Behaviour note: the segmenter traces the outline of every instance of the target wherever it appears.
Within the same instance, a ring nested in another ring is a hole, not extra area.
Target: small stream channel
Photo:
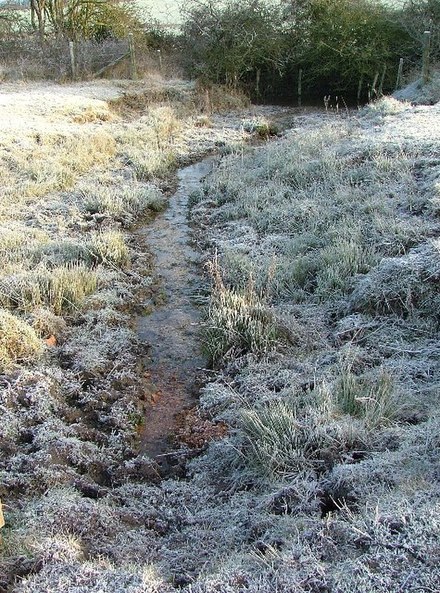
[[[201,281],[197,268],[198,255],[190,245],[190,232],[187,219],[187,207],[190,194],[199,187],[201,181],[212,170],[215,157],[209,157],[195,164],[180,169],[178,173],[178,189],[170,198],[167,210],[137,232],[145,239],[151,251],[164,295],[163,302],[157,305],[151,313],[137,317],[137,332],[140,340],[150,346],[147,364],[147,389],[151,396],[151,402],[147,407],[141,437],[141,453],[152,458],[162,455],[170,448],[170,439],[175,432],[177,415],[196,403],[196,376],[205,365],[205,361],[199,350],[199,334],[200,311],[194,301]]]
[[[178,426],[178,415],[197,404],[197,379],[206,362],[200,352],[199,328],[200,324],[200,310],[194,299],[199,294],[201,282],[198,267],[199,254],[190,246],[190,232],[187,217],[189,195],[199,188],[201,182],[211,171],[218,157],[212,156],[178,170],[178,189],[171,197],[166,211],[138,230],[139,239],[147,245],[153,256],[156,269],[164,296],[163,300],[155,304],[152,312],[138,317],[136,321],[138,338],[149,346],[149,358],[146,362],[147,373],[145,390],[151,401],[147,404],[140,439],[140,453],[158,461],[168,453],[172,454],[173,437]],[[283,129],[292,128],[294,120],[299,125],[302,114],[309,110],[291,108],[272,113],[270,118]],[[265,139],[254,138],[252,144],[264,144]],[[310,109],[322,116],[322,110]]]

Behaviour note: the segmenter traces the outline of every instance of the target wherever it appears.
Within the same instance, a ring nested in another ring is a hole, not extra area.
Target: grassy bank
[[[438,178],[439,174],[438,107],[416,108],[386,99],[355,116],[302,119],[284,139],[243,155],[225,158],[199,194],[193,198],[192,219],[208,256],[214,253],[213,290],[204,330],[205,347],[215,367],[223,369],[216,382],[206,385],[200,403],[205,414],[230,424],[230,437],[214,446],[196,469],[223,478],[233,508],[247,513],[250,532],[243,539],[244,555],[221,566],[219,574],[205,578],[199,590],[214,591],[219,582],[227,590],[272,591],[432,591],[439,587],[440,574],[436,565],[439,516],[437,471],[439,406],[439,303]]]
[[[75,499],[81,504],[106,498],[116,484],[124,484],[132,474],[149,483],[158,479],[148,458],[140,460],[140,468],[130,461],[137,458],[138,426],[142,422],[148,345],[140,343],[133,328],[132,311],[142,311],[142,305],[158,284],[148,245],[132,239],[129,229],[141,221],[146,222],[165,208],[177,166],[219,149],[232,150],[252,137],[242,126],[248,110],[230,115],[230,108],[243,108],[242,98],[213,91],[207,113],[206,96],[186,82],[152,79],[140,82],[100,82],[61,86],[44,84],[3,85],[1,100],[0,182],[3,196],[0,213],[0,497],[5,507],[6,524],[0,556],[0,590],[20,585],[20,578],[41,568],[47,541],[63,533],[72,544],[75,530],[48,517]],[[49,504],[44,536],[37,535],[27,517],[28,510],[39,523],[37,506]],[[81,531],[93,540],[91,522],[86,518]],[[70,508],[66,515],[75,520],[82,514]]]

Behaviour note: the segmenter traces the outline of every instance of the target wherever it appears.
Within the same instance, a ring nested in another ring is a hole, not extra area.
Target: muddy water
[[[163,294],[163,302],[154,308],[153,313],[137,318],[137,330],[139,338],[150,346],[146,378],[150,402],[147,406],[141,437],[141,453],[153,457],[163,454],[170,446],[170,440],[176,428],[176,415],[195,403],[195,381],[198,373],[205,362],[199,350],[198,332],[201,313],[193,300],[201,283],[197,268],[197,253],[191,248],[187,218],[188,196],[199,187],[201,180],[212,170],[214,159],[208,158],[200,162],[181,169],[178,174],[178,189],[170,199],[168,210],[139,231],[144,237],[154,257],[156,270],[159,275]]]

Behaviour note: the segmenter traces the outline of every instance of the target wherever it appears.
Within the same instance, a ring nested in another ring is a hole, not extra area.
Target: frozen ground
[[[61,87],[72,106],[65,115],[58,90],[45,97],[43,111],[23,122],[34,102],[31,88],[11,87],[1,96],[11,133],[1,141],[1,179],[5,197],[0,214],[2,359],[0,409],[0,497],[5,505],[0,587],[13,592],[196,592],[433,592],[439,590],[439,450],[438,427],[440,273],[438,236],[440,157],[438,107],[413,107],[388,100],[357,115],[313,114],[289,115],[291,130],[280,139],[256,148],[243,149],[250,130],[278,112],[269,109],[224,115],[199,114],[207,105],[184,85],[177,86],[177,100],[152,100],[149,88],[101,83],[79,87],[85,103],[77,100],[76,87]],[[184,468],[183,478],[161,480],[154,463],[138,452],[145,393],[145,348],[132,329],[133,313],[156,292],[157,280],[147,244],[131,240],[130,224],[163,208],[172,167],[214,150],[225,153],[214,172],[190,199],[193,236],[212,274],[212,293],[202,340],[216,372],[202,390],[198,415],[200,423],[227,426],[227,432]],[[14,122],[13,104],[20,114]]]

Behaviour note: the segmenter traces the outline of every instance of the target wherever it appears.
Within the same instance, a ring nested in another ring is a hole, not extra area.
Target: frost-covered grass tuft
[[[113,230],[108,231],[103,231],[94,235],[90,245],[90,250],[99,263],[114,265],[123,268],[129,265],[130,259],[129,249],[126,243],[124,236],[121,232]]]
[[[248,120],[243,123],[243,127],[245,131],[257,134],[261,139],[267,139],[272,136],[275,136],[279,134],[279,129],[275,123],[270,121],[265,118],[253,118],[255,119]]]
[[[215,285],[203,331],[203,350],[208,356],[211,363],[216,367],[222,360],[231,359],[246,353],[263,354],[274,349],[279,337],[276,321],[271,311],[264,302],[263,298],[256,293],[254,286],[250,283],[243,291],[227,288],[222,281],[219,270],[214,262],[212,268]]]
[[[127,153],[127,164],[131,166],[138,181],[149,181],[155,179],[164,179],[176,168],[177,162],[175,153],[171,150],[161,151],[153,150],[146,153],[141,150],[130,149]]]
[[[391,97],[386,96],[378,100],[371,103],[364,108],[364,114],[377,114],[383,116],[391,115],[395,115],[403,112],[411,107],[411,105],[408,101],[404,101]]]
[[[16,361],[25,362],[35,360],[39,356],[42,351],[42,343],[32,327],[23,320],[0,308],[0,368],[1,372],[7,371]]]
[[[388,422],[397,416],[397,405],[393,393],[393,385],[391,377],[386,373],[382,373],[375,381],[354,375],[349,368],[342,368],[341,373],[336,382],[334,389],[333,396],[336,404],[342,412],[356,418],[362,418],[369,429],[377,428],[381,423]]]
[[[156,212],[164,208],[166,203],[163,196],[156,187],[143,185],[132,184],[122,189],[117,187],[113,188],[105,185],[99,185],[93,188],[87,188],[82,195],[84,212],[88,215],[100,215],[126,224],[130,224],[137,218],[144,213],[149,210]]]
[[[55,267],[52,271],[44,268],[0,278],[0,304],[6,308],[26,312],[42,306],[47,306],[57,315],[70,310],[74,310],[80,307],[85,297],[94,292],[99,284],[96,272],[81,264]]]

